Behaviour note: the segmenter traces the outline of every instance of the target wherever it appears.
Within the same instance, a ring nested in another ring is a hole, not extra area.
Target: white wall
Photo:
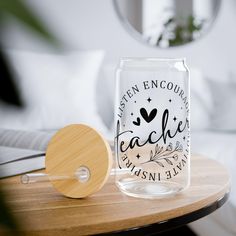
[[[230,71],[236,75],[235,55],[236,49],[236,0],[223,0],[219,14],[212,30],[202,39],[194,43],[184,46],[171,49],[162,49],[152,48],[137,41],[130,36],[123,27],[116,14],[111,0],[42,0],[38,1],[34,0],[27,0],[27,3],[32,6],[39,16],[41,16],[43,21],[47,23],[49,28],[71,48],[84,49],[105,49],[107,52],[106,61],[112,61],[116,63],[119,57],[128,56],[144,56],[167,57],[187,57],[187,64],[201,68],[206,75],[210,77],[215,77],[223,80]],[[7,47],[22,48],[37,50],[44,47],[41,42],[32,40],[27,31],[18,26],[14,25],[7,27],[2,37],[4,42]]]

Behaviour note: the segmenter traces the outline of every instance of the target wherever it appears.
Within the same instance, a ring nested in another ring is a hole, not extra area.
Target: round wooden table
[[[143,235],[166,230],[186,224],[209,214],[224,204],[228,197],[230,185],[229,180],[229,176],[226,170],[222,165],[215,161],[201,156],[196,156],[192,155],[191,166],[191,186],[184,192],[174,197],[156,200],[148,200],[133,198],[125,195],[118,190],[114,183],[114,179],[111,177],[106,185],[98,192],[92,196],[85,199],[69,199],[57,193],[50,183],[41,183],[26,185],[19,184],[19,176],[9,178],[1,180],[1,183],[5,183],[5,187],[8,191],[8,201],[12,206],[13,212],[18,219],[22,226],[22,231],[35,235],[69,235],[106,234],[125,234]]]

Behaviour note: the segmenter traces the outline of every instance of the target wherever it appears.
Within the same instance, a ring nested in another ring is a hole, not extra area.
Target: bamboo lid
[[[46,153],[46,161],[45,159],[46,170],[50,180],[53,185],[59,192],[68,197],[75,198],[82,198],[90,195],[98,191],[105,184],[110,172],[112,164],[112,154],[108,143],[96,130],[86,125],[80,124],[73,124],[60,129],[52,138],[49,143]],[[50,178],[51,177],[58,177],[63,179],[58,180],[58,178]]]

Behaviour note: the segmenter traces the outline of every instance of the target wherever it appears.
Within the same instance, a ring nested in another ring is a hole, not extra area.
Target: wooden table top
[[[13,211],[15,215],[20,221],[24,232],[35,235],[80,235],[106,233],[134,228],[158,223],[162,225],[172,219],[180,219],[207,208],[225,197],[229,191],[230,186],[228,173],[224,167],[216,161],[200,156],[196,156],[192,155],[191,166],[191,186],[183,193],[171,198],[155,200],[148,200],[129,197],[120,192],[114,183],[114,177],[111,177],[108,182],[101,190],[92,196],[85,199],[70,199],[63,196],[57,192],[50,183],[39,183],[26,185],[20,184],[19,176],[9,178],[1,180],[8,192],[8,201],[12,206]],[[210,213],[214,209],[203,214],[202,216]]]

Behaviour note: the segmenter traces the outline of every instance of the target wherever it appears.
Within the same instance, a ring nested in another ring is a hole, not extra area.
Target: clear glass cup
[[[115,142],[116,168],[118,172],[116,176],[116,183],[120,190],[130,196],[145,198],[159,198],[173,195],[182,191],[188,187],[190,183],[190,130],[189,121],[190,105],[189,72],[184,59],[133,58],[125,58],[120,60],[119,66],[116,73],[116,79],[115,132]]]

